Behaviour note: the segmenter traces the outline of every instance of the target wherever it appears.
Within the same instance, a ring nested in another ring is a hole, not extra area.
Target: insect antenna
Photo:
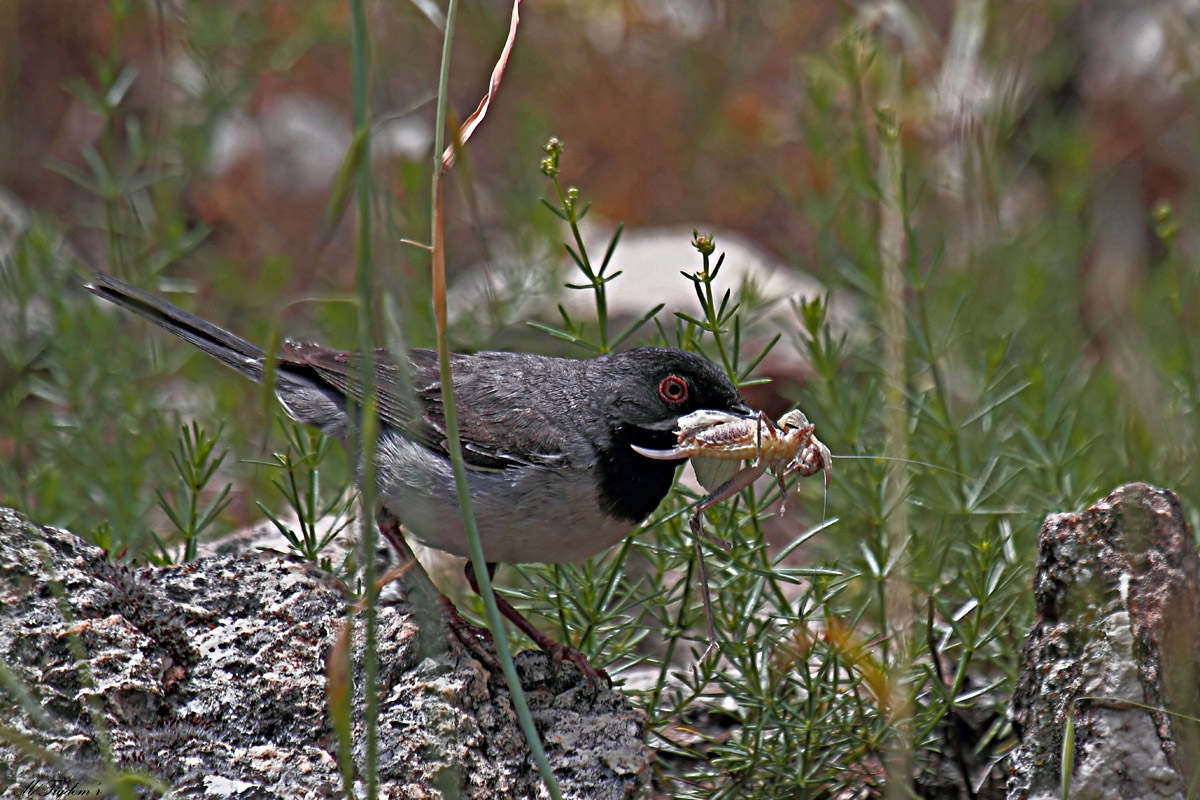
[[[946,473],[969,480],[975,480],[975,476],[947,467],[930,462],[902,457],[860,454],[833,454],[831,458],[843,460],[867,460],[888,461],[923,467]],[[992,489],[991,492],[1006,502],[1019,505],[996,489]]]

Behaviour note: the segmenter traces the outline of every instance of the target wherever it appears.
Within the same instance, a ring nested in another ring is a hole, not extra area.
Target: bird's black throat
[[[654,460],[641,455],[632,449],[632,445],[655,449],[668,449],[676,444],[676,435],[669,431],[653,431],[627,426],[616,427],[610,446],[599,452],[599,501],[602,508],[613,517],[636,524],[648,517],[665,497],[674,481],[676,470],[685,460]]]

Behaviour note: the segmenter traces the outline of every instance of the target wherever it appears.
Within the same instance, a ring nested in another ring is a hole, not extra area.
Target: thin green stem
[[[877,176],[881,194],[879,240],[878,244],[881,269],[881,315],[885,453],[892,458],[907,458],[908,428],[906,349],[907,341],[904,308],[905,289],[904,270],[907,232],[905,200],[903,190],[903,153],[895,104],[900,96],[899,83],[900,68],[895,68],[885,91],[886,106],[880,108],[880,159]],[[896,548],[907,548],[909,519],[906,505],[907,473],[903,464],[894,460],[890,463],[884,503],[885,550],[883,554],[881,579],[885,597],[883,611],[885,624],[898,644],[894,656],[897,676],[906,676],[911,662],[914,613],[909,587],[910,583],[905,557],[895,558]],[[911,782],[912,728],[909,682],[902,677],[892,681],[894,739],[886,754],[889,774],[888,797],[904,797]]]
[[[459,0],[449,0],[439,78],[431,197],[433,284],[433,301],[445,426],[458,497],[464,521],[472,564],[488,622],[520,725],[542,777],[552,798],[561,800],[562,794],[538,734],[513,662],[509,642],[497,604],[472,508],[458,422],[446,329],[445,259],[442,196],[444,134],[448,96],[449,69],[453,35]]]
[[[361,509],[362,537],[364,550],[365,634],[364,671],[364,721],[366,746],[365,769],[366,797],[375,798],[378,793],[378,695],[376,690],[378,659],[375,559],[377,532],[375,524],[377,403],[375,388],[373,297],[371,273],[371,227],[369,112],[370,53],[364,0],[351,0],[352,78],[354,124],[357,136],[363,136],[363,153],[355,177],[357,224],[356,257],[356,289],[359,301],[358,329],[362,366],[361,462],[362,466]]]
[[[116,109],[109,101],[109,92],[119,73],[122,40],[128,5],[122,0],[115,2],[110,1],[109,8],[112,18],[113,27],[106,59],[101,70],[101,94],[105,116],[101,142],[102,159],[109,174],[113,176],[117,175],[115,145],[115,121]],[[104,191],[105,223],[109,254],[110,270],[119,275],[124,274],[124,259],[122,254],[118,190],[113,185]]]
[[[572,189],[564,194],[557,172],[552,177],[553,183],[564,211],[576,245],[576,251],[581,261],[582,268],[592,285],[595,296],[599,334],[599,348],[601,353],[607,353],[610,349],[607,332],[608,326],[606,286],[607,281],[603,274],[604,266],[598,274],[592,267],[579,225],[580,215],[578,209],[578,192]]]
[[[703,267],[702,280],[705,290],[705,312],[712,327],[711,331],[725,370],[732,380],[736,380],[736,369],[730,359],[720,332],[719,310],[716,305],[712,289],[712,276],[710,272],[711,252],[702,252],[702,259]]]

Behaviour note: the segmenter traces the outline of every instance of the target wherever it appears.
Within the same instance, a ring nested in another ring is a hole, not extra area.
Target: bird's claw
[[[605,670],[591,665],[584,653],[569,645],[554,642],[548,649],[543,648],[551,660],[554,673],[558,674],[564,661],[570,661],[580,672],[591,688],[594,695],[602,689],[609,689],[613,686],[611,678]]]
[[[469,622],[463,618],[448,598],[443,598],[444,602],[443,616],[447,633],[447,641],[456,655],[474,657],[489,674],[498,674],[501,670],[501,666],[494,651],[494,643],[490,630]]]

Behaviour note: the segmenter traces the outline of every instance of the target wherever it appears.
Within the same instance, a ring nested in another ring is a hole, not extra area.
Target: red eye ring
[[[662,400],[672,405],[678,405],[687,401],[689,393],[687,381],[675,375],[670,375],[662,380],[658,387],[658,392]]]

